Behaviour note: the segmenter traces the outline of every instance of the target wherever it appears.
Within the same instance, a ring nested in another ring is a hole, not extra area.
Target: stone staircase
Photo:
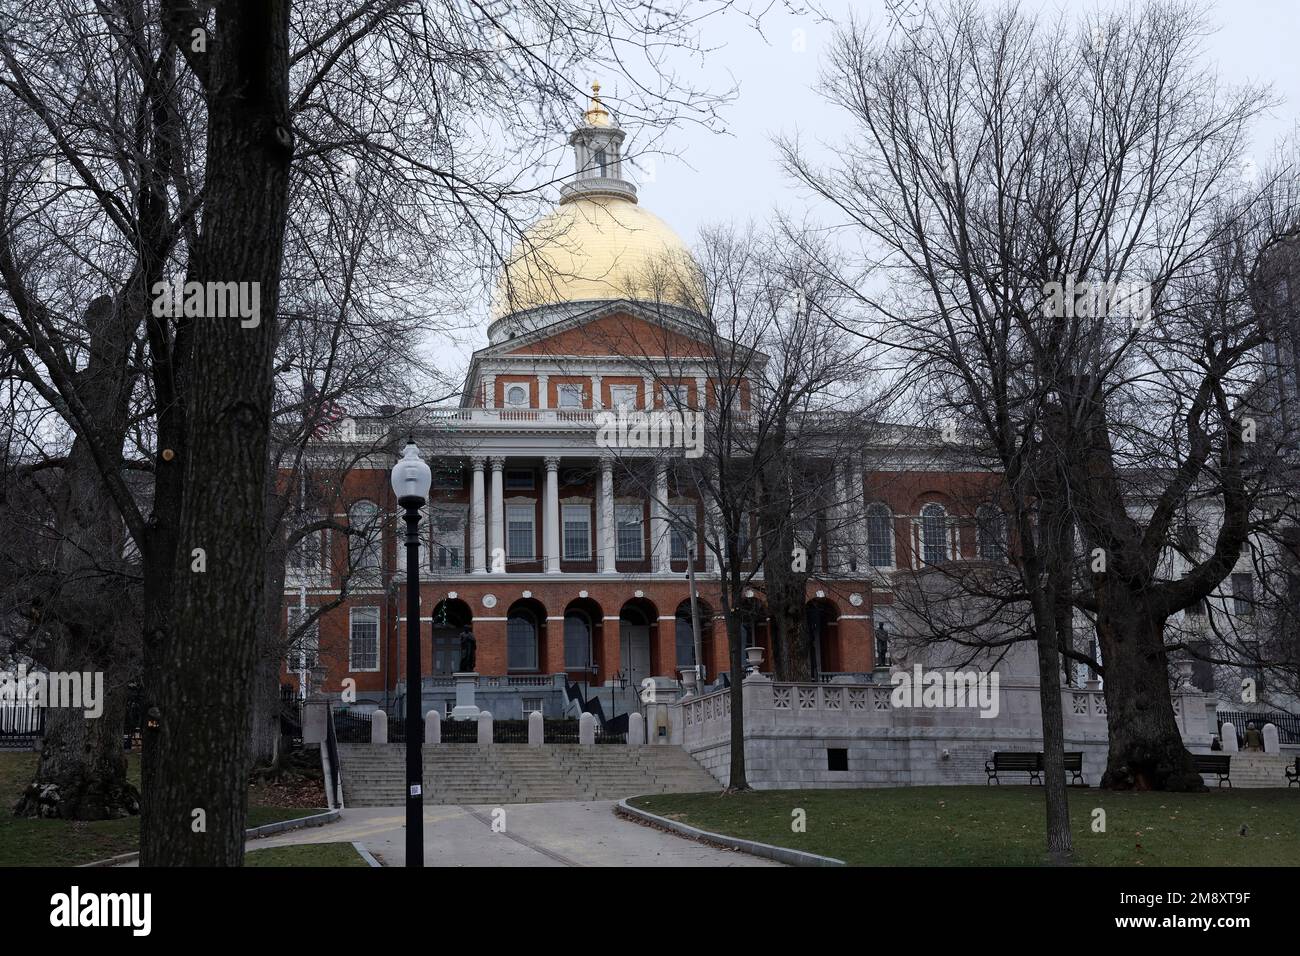
[[[1294,757],[1253,752],[1239,752],[1231,754],[1230,775],[1232,788],[1286,788],[1288,784],[1284,769],[1294,765]],[[1203,774],[1203,778],[1212,789],[1217,787],[1217,776]]]
[[[635,747],[612,745],[592,746],[498,744],[488,747],[464,744],[426,745],[423,750],[423,801],[433,804],[501,804],[610,799],[653,793],[715,791],[720,785],[681,748],[660,745]],[[405,745],[339,744],[344,803],[348,807],[401,806],[405,800]]]

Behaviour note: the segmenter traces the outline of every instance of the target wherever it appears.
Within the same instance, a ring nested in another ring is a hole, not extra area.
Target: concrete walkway
[[[710,847],[617,817],[613,811],[615,801],[510,804],[502,807],[425,805],[425,866],[772,866],[778,864],[742,853]],[[386,866],[402,866],[405,860],[404,808],[360,808],[344,811],[342,822],[248,842],[248,850],[290,845],[332,842],[359,842]],[[493,832],[493,811],[504,810],[504,832]]]

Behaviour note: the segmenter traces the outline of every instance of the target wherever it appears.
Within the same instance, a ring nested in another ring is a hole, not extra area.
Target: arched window
[[[520,384],[512,384],[507,387],[506,392],[506,404],[511,407],[526,407],[529,401],[527,386]]]
[[[507,622],[507,635],[508,671],[535,671],[538,667],[538,628],[536,619],[531,610],[520,608],[510,612]]]
[[[366,571],[375,571],[381,567],[381,539],[378,518],[378,507],[372,502],[363,500],[354,503],[349,510],[349,522],[350,528],[349,541],[350,563],[355,570]]]
[[[922,560],[926,564],[939,564],[948,560],[949,556],[947,517],[945,509],[937,503],[929,503],[921,509]]]
[[[979,558],[988,561],[1005,561],[1007,556],[1007,529],[1006,516],[998,509],[990,505],[982,505],[977,510],[977,545]]]
[[[590,619],[584,611],[574,609],[567,612],[564,621],[564,641],[565,669],[571,671],[587,671],[591,670],[592,644],[592,627]]]
[[[882,503],[874,503],[867,507],[866,525],[867,529],[868,561],[874,567],[892,567],[894,563],[893,550],[893,519],[889,507]]]

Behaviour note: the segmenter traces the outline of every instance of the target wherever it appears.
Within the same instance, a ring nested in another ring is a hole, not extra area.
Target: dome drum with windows
[[[687,246],[667,224],[639,204],[636,187],[624,176],[622,148],[625,136],[599,97],[600,84],[593,84],[590,104],[569,140],[575,155],[575,177],[562,186],[558,208],[526,230],[503,269],[494,297],[489,341],[495,343],[554,321],[556,308],[621,299],[648,301],[699,312],[695,266]]]

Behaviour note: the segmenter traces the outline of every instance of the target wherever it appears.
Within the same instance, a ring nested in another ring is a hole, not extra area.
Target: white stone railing
[[[1041,732],[1037,683],[1021,680],[999,680],[995,714],[990,707],[984,716],[976,702],[962,707],[894,706],[892,683],[791,683],[749,680],[743,684],[746,734],[765,735],[816,728],[831,733],[947,726],[964,734]],[[726,737],[730,731],[730,692],[721,691],[680,702],[680,731],[683,744],[700,744]],[[1105,739],[1107,711],[1104,693],[1100,688],[1063,688],[1062,707],[1067,733]],[[1175,716],[1184,737],[1192,744],[1207,740],[1205,695],[1195,692],[1181,692],[1171,695]]]

